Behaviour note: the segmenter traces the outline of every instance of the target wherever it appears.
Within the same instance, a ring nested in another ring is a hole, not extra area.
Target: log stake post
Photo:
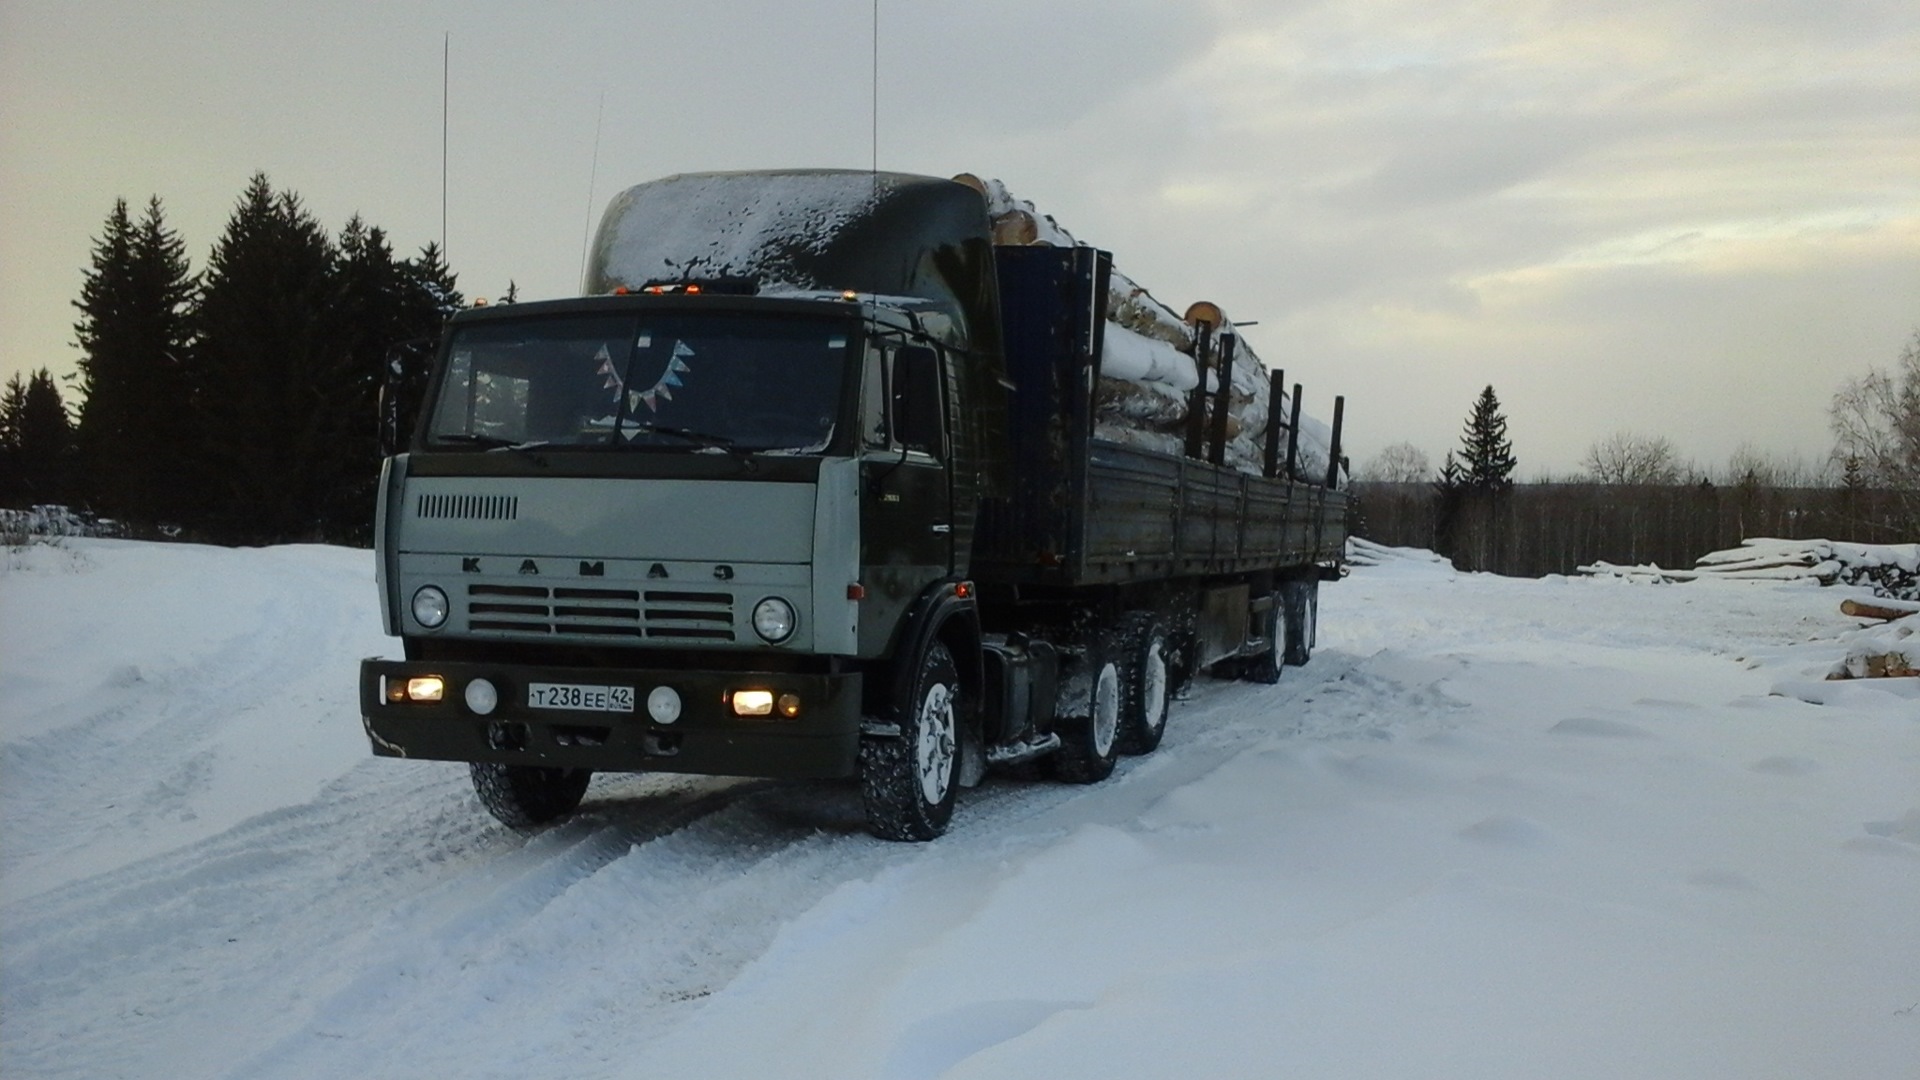
[[[1343,424],[1344,396],[1336,396],[1326,485],[1329,490],[1336,488],[1340,469],[1342,428]]]
[[[1278,471],[1279,435],[1284,423],[1281,410],[1284,399],[1284,370],[1271,372],[1270,381],[1267,422],[1264,445],[1264,476],[1272,479]]]
[[[1295,477],[1298,460],[1298,441],[1302,404],[1302,387],[1297,383],[1293,385],[1285,476],[1290,483]]]
[[[1211,432],[1208,458],[1214,465],[1223,465],[1231,401],[1234,355],[1237,342],[1237,334],[1223,333],[1220,339],[1219,358],[1217,367],[1220,386],[1211,417]]]
[[[1188,408],[1185,455],[1194,459],[1202,456],[1205,433],[1206,386],[1212,340],[1211,325],[1203,322],[1196,326],[1194,361],[1198,379],[1195,387],[1191,393]]]

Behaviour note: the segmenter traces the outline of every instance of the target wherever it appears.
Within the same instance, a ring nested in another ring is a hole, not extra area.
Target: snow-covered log
[[[1271,389],[1266,365],[1215,304],[1202,302],[1181,316],[1116,268],[1111,274],[1105,312],[1108,322],[1102,354],[1102,377],[1095,393],[1096,437],[1177,454],[1184,450],[1190,393],[1200,382],[1194,357],[1202,322],[1211,336],[1211,356],[1221,356],[1225,337],[1235,337],[1228,410],[1226,463],[1240,471],[1257,474],[1264,470],[1264,449]],[[1015,198],[1002,182],[963,173],[954,179],[979,191],[986,200],[996,245],[1080,246],[1080,242],[1050,216],[1041,214],[1031,202]],[[1323,483],[1327,476],[1332,433],[1326,424],[1303,414],[1295,473],[1298,478]],[[1291,415],[1291,394],[1281,394],[1277,414],[1283,421]],[[1217,396],[1219,373],[1208,372],[1208,394]]]
[[[1842,602],[1841,609],[1843,614],[1853,617],[1889,621],[1901,619],[1911,615],[1920,614],[1920,602],[1885,599],[1869,602],[1849,599]]]
[[[1895,678],[1920,677],[1920,613],[1908,613],[1889,623],[1868,628],[1854,635],[1846,655],[1828,674],[1829,679]]]
[[[1815,539],[1799,540],[1755,538],[1744,540],[1738,548],[1712,552],[1697,559],[1694,570],[1668,569],[1650,565],[1629,567],[1599,562],[1577,568],[1583,574],[1665,582],[1705,580],[1815,581],[1823,585],[1845,584],[1872,588],[1877,596],[1920,602],[1920,544],[1871,545]]]

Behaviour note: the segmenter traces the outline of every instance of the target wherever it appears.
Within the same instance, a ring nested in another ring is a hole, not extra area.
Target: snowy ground
[[[1845,650],[1840,589],[1774,584],[1660,585],[1464,576],[1412,560],[1368,568],[1324,591],[1321,652],[1271,689],[1203,681],[1176,711],[1165,745],[1092,789],[995,780],[964,798],[952,834],[929,846],[883,844],[863,834],[855,792],[839,786],[689,778],[598,777],[580,818],[529,839],[497,828],[472,800],[460,766],[370,759],[355,715],[354,662],[393,646],[379,634],[368,554],[313,546],[242,551],[75,539],[13,555],[0,579],[0,1076],[23,1077],[1035,1077],[1920,1078],[1920,693],[1816,680]]]

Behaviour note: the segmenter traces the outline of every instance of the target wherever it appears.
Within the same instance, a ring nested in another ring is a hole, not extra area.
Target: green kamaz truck
[[[857,782],[872,831],[888,839],[929,840],[947,829],[957,795],[994,766],[1028,762],[1069,783],[1101,781],[1121,754],[1154,750],[1179,687],[1200,670],[1265,682],[1312,652],[1319,583],[1340,575],[1347,496],[1340,486],[1338,412],[1325,475],[1299,476],[1299,416],[1274,407],[1258,475],[1221,463],[1228,379],[1209,392],[1204,372],[1232,355],[1231,324],[1197,327],[1193,437],[1179,454],[1094,437],[1110,257],[1094,247],[995,246],[980,192],[947,179],[825,170],[681,175],[628,189],[606,211],[580,298],[474,308],[452,316],[441,339],[417,425],[384,465],[375,541],[385,629],[402,640],[404,660],[367,659],[360,675],[363,722],[375,754],[467,763],[482,804],[509,826],[528,827],[574,811],[593,771],[653,771]]]

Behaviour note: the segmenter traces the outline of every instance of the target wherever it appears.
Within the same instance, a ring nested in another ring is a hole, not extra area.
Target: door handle
[[[936,534],[951,534],[951,525],[943,523],[931,525],[931,531]]]

